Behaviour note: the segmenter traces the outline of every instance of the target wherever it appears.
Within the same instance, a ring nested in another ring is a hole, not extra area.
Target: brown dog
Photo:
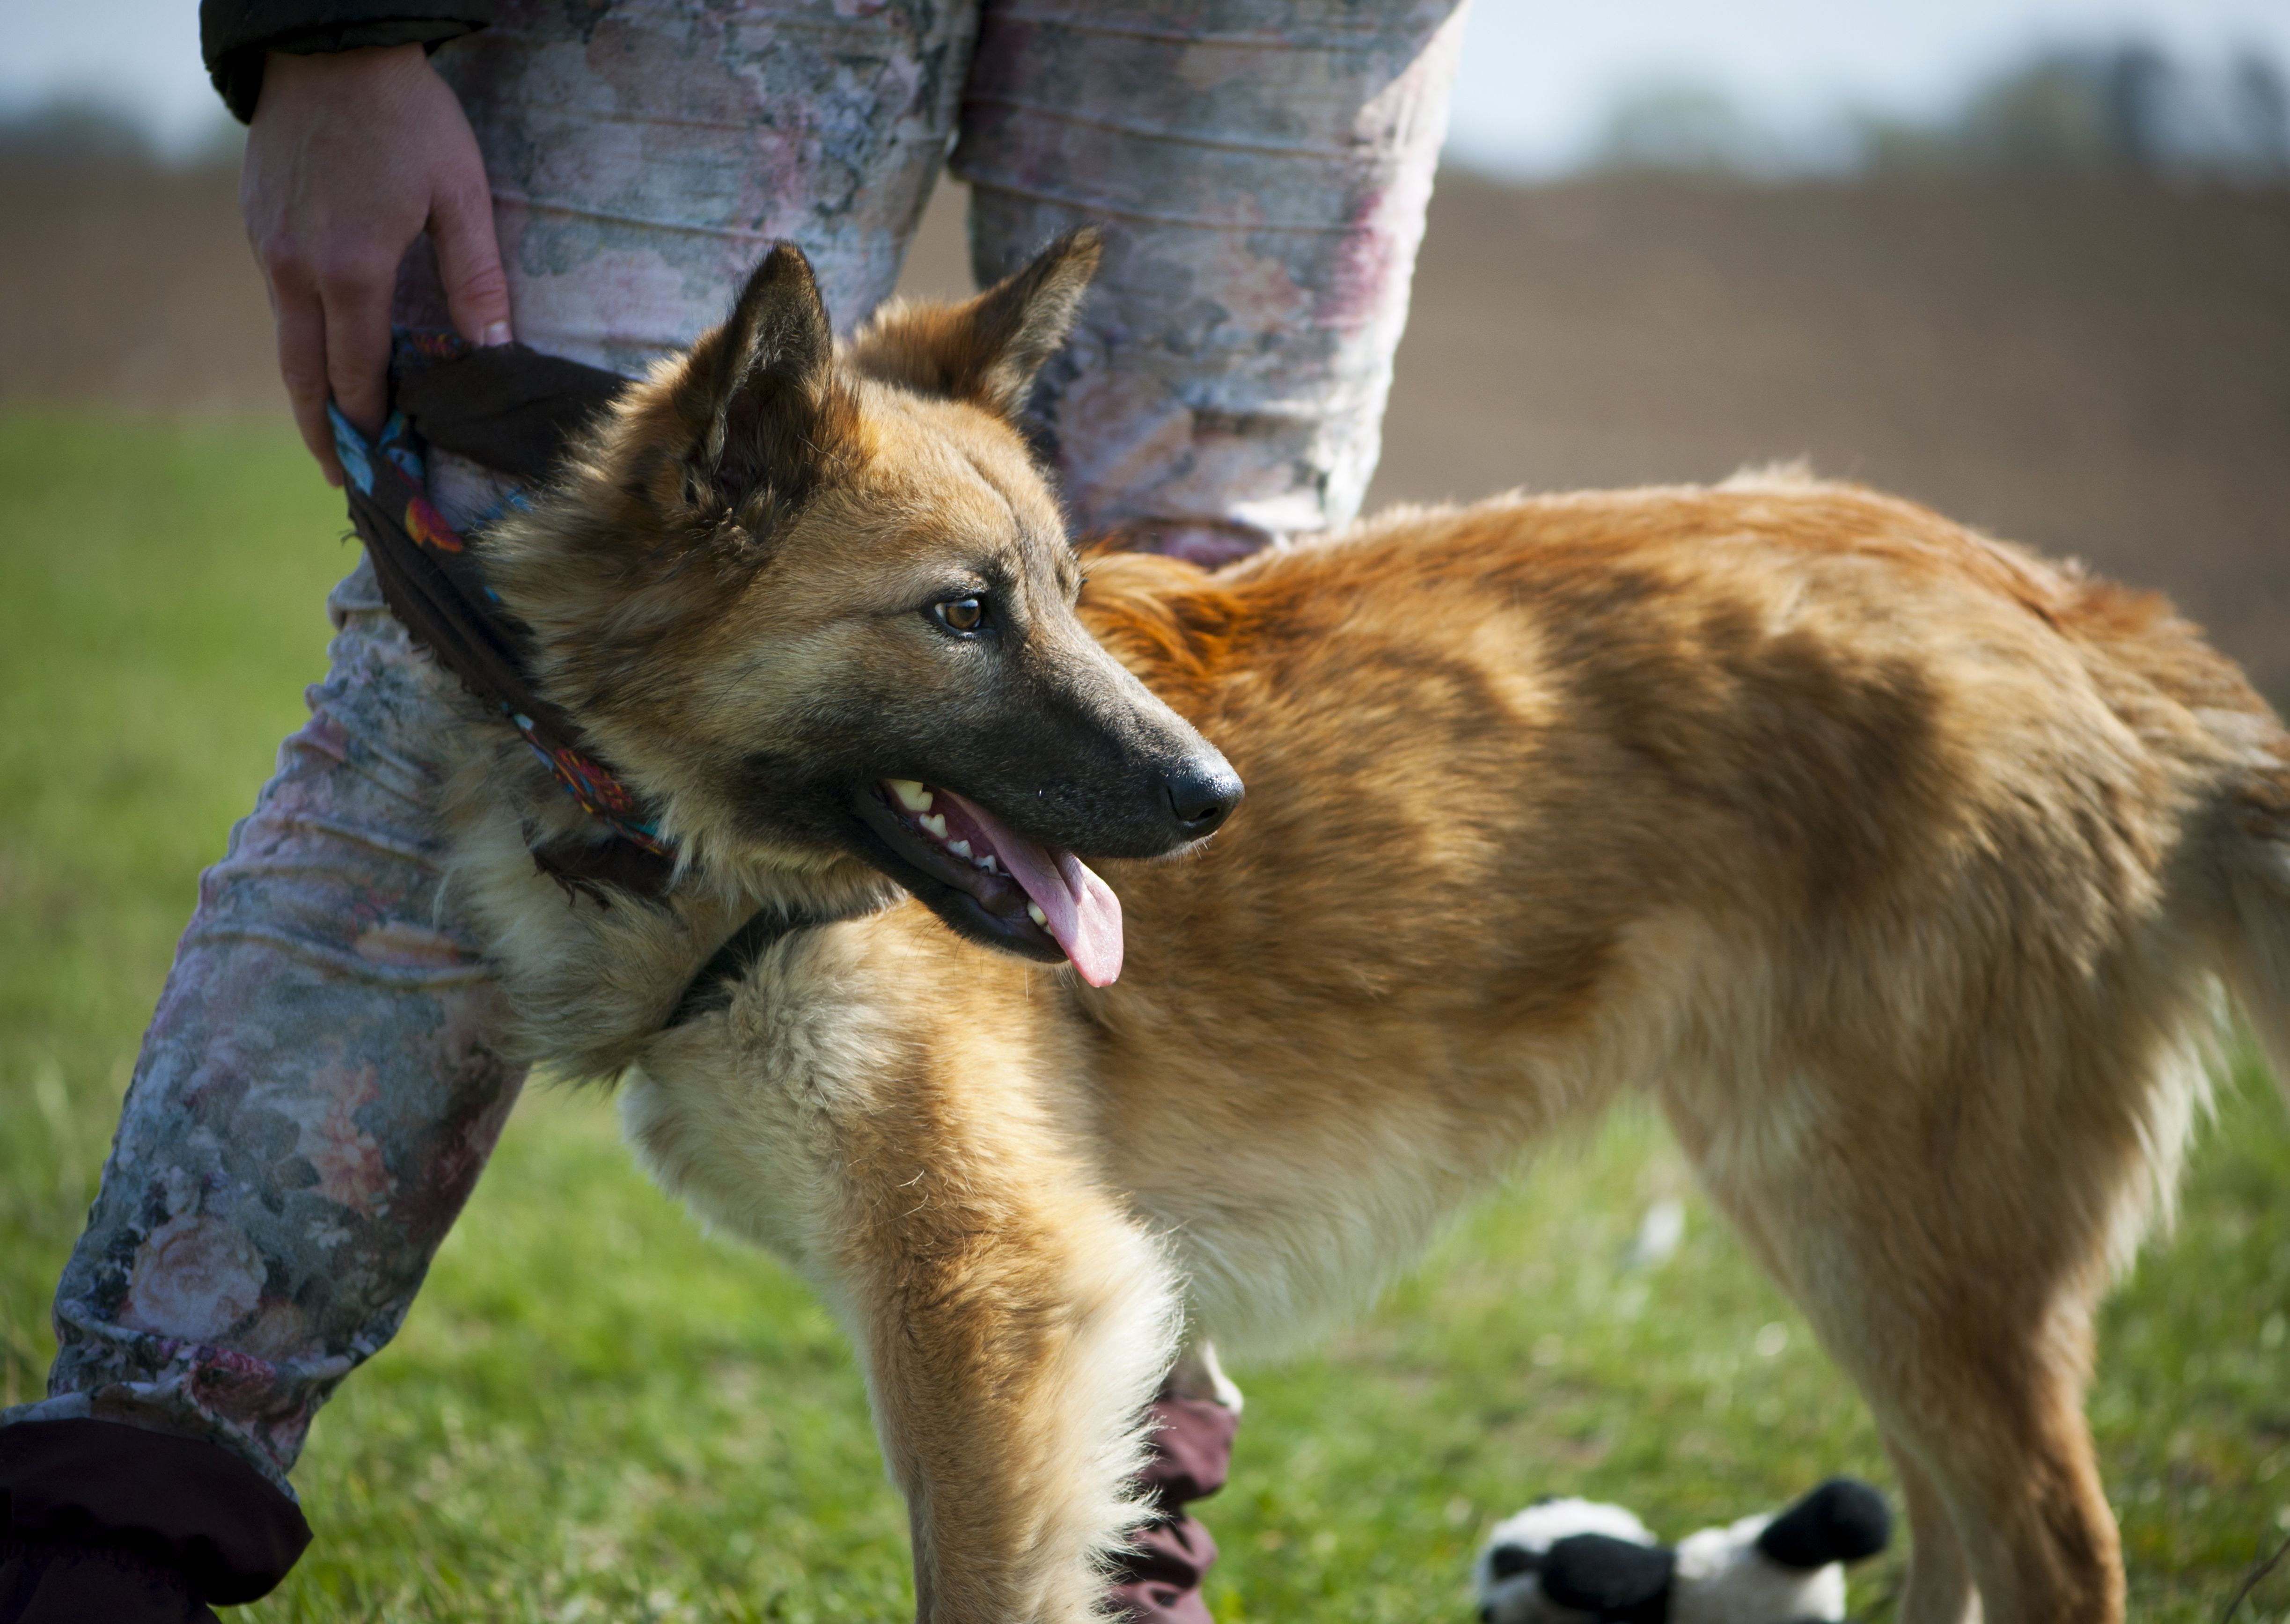
[[[946,1624],[1088,1619],[1125,1525],[1141,1410],[1183,1346],[1285,1340],[1362,1303],[1536,1138],[1635,1089],[1660,1102],[1710,1192],[1869,1397],[1899,1468],[1916,1534],[1905,1619],[2109,1621],[2124,1605],[2117,1540],[2080,1410],[2096,1300],[2170,1192],[2226,986],[2277,1055],[2290,1056],[2290,739],[2236,671],[2159,601],[2087,579],[1866,491],[1782,478],[1404,512],[1213,573],[1152,556],[1076,557],[1011,415],[1081,297],[1097,248],[1081,235],[966,306],[893,308],[838,352],[801,255],[775,250],[725,326],[629,394],[550,494],[482,543],[493,582],[536,634],[545,688],[663,813],[685,866],[667,905],[561,893],[526,854],[584,826],[515,740],[474,714],[455,814],[461,865],[540,1059],[580,1076],[621,1075],[631,1136],[661,1180],[717,1224],[781,1252],[815,1281],[861,1347],[886,1454],[911,1507],[919,1616]],[[758,908],[801,918],[699,1015],[664,1028],[699,967]]]

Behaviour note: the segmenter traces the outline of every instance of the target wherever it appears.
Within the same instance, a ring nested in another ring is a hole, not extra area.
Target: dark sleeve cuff
[[[431,46],[486,26],[492,20],[492,0],[201,0],[202,52],[212,80],[232,113],[243,122],[251,121],[260,94],[264,54],[271,50],[310,55],[366,47],[416,44]]]
[[[193,1594],[182,1574],[166,1571],[117,1548],[0,1539],[0,1624],[220,1624],[216,1613]]]
[[[311,1532],[299,1508],[254,1468],[220,1446],[102,1420],[26,1422],[0,1429],[0,1543],[90,1547],[118,1550],[163,1571],[183,1575],[193,1596],[205,1602],[236,1604],[260,1598],[278,1585],[311,1540]]]

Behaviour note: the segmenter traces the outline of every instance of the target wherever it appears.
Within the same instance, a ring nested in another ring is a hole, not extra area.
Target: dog
[[[594,836],[509,730],[473,710],[448,806],[456,876],[502,970],[527,1056],[572,1077],[619,1078],[628,1136],[659,1181],[716,1226],[777,1252],[815,1284],[858,1345],[887,1464],[910,1509],[917,1618],[937,1624],[1085,1620],[1129,1527],[1143,1409],[1168,1372],[1294,1340],[1356,1310],[1418,1256],[1443,1219],[1554,1132],[1633,1092],[1656,1101],[1711,1196],[1868,1398],[1897,1470],[1915,1538],[1903,1619],[2109,1624],[2125,1607],[2118,1546],[2082,1412],[2096,1301],[2167,1204],[2230,996],[2279,1062],[2290,1055],[2290,736],[2240,675],[2166,605],[1862,489],[1790,476],[1404,509],[1210,572],[1162,556],[1078,552],[1018,422],[1031,378],[1061,344],[1100,252],[1085,231],[968,303],[893,306],[838,345],[801,253],[775,247],[721,327],[631,388],[532,500],[473,542],[501,600],[530,629],[536,680],[659,813],[678,878],[657,903],[535,873],[535,846]],[[777,924],[695,1009],[693,977],[755,916]]]

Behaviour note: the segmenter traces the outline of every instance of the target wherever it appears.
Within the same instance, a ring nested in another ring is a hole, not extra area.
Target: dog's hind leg
[[[2124,1606],[2118,1543],[2080,1405],[2091,1359],[2091,1313],[2106,1279],[2119,1216],[2147,1169],[2110,1133],[2039,1110],[2009,1120],[2035,1101],[2024,1091],[1991,1121],[1978,1120],[2001,1092],[1950,1088],[1933,1114],[1881,1119],[1914,1085],[1871,1080],[1856,1086],[1801,1087],[1710,1128],[1673,1100],[1671,1115],[1709,1190],[1868,1399],[1905,1475],[1916,1548],[1902,1616],[1918,1624],[2118,1624]]]
[[[1862,1383],[1885,1421],[1896,1459],[1906,1463],[1917,1547],[1901,1617],[1919,1624],[1982,1618],[1989,1624],[2116,1624],[2125,1614],[2118,1540],[2081,1410],[2082,1379],[2065,1350],[2044,1351],[2044,1337],[1988,1337],[1930,1361],[1919,1378],[1883,1392],[1875,1378]],[[1976,1608],[1966,1612],[1966,1569],[1978,1587]],[[1936,1497],[1937,1508],[1917,1503]]]
[[[1905,1592],[1898,1616],[1902,1624],[1960,1624],[1978,1618],[1978,1600],[1966,1550],[1945,1498],[1912,1452],[1888,1433],[1886,1445],[1899,1481],[1913,1534]]]

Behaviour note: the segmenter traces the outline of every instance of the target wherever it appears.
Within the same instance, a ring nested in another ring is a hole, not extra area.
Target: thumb
[[[475,184],[443,188],[433,201],[429,228],[449,312],[458,331],[469,340],[487,347],[509,342],[512,337],[508,286],[500,255],[489,191],[480,171]]]

